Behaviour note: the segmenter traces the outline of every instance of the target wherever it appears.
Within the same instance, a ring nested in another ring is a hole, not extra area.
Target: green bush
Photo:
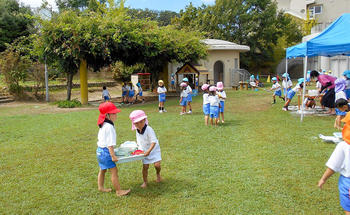
[[[56,102],[56,104],[57,104],[59,108],[71,108],[80,107],[82,106],[81,102],[75,99],[74,100],[68,101],[68,100]]]

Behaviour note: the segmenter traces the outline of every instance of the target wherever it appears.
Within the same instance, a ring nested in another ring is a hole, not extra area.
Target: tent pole
[[[286,66],[285,71],[288,75],[288,58],[286,56]]]
[[[301,105],[301,122],[303,122],[304,112],[304,103],[306,88],[306,82],[307,66],[308,56],[305,56],[304,61],[304,75],[303,90]]]

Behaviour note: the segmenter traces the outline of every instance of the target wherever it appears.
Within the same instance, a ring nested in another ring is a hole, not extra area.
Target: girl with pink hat
[[[117,196],[123,196],[128,194],[131,190],[121,190],[118,177],[118,170],[115,164],[118,160],[114,152],[114,147],[116,144],[116,131],[114,126],[117,116],[116,114],[120,112],[113,103],[109,102],[101,103],[99,107],[100,114],[98,119],[98,123],[99,128],[97,145],[98,147],[96,151],[97,158],[100,169],[98,175],[98,190],[102,192],[110,192],[113,190],[104,188],[104,184],[105,174],[108,169],[110,169],[112,183],[116,191]]]
[[[180,86],[182,90],[180,96],[180,102],[179,100],[181,107],[182,105],[182,112],[180,112],[180,115],[182,115],[186,114],[187,99],[188,95],[187,88],[187,84],[184,82],[183,81],[180,85]]]
[[[226,96],[226,94],[224,90],[223,91],[224,87],[223,82],[217,82],[217,94],[219,98],[220,102],[219,115],[218,121],[220,121],[220,114],[221,116],[221,122],[224,123],[224,107]]]
[[[131,113],[129,117],[132,123],[132,130],[136,130],[136,135],[137,143],[144,152],[145,157],[143,160],[143,168],[142,172],[143,176],[143,183],[141,186],[142,188],[146,188],[148,183],[148,174],[149,164],[153,163],[156,170],[157,177],[156,182],[160,182],[162,180],[160,175],[161,167],[161,152],[158,140],[153,129],[148,125],[147,117],[144,111],[140,110],[136,110]]]
[[[209,89],[210,85],[208,84],[203,84],[201,88],[203,92],[203,111],[205,118],[204,117],[205,121],[205,125],[208,125],[210,110],[209,93]]]
[[[218,95],[216,95],[216,88],[215,86],[211,86],[210,88],[209,86],[209,98],[210,108],[210,112],[209,117],[210,115],[210,122],[212,126],[213,124],[213,120],[215,121],[215,125],[219,124],[218,123],[219,111],[220,103]]]

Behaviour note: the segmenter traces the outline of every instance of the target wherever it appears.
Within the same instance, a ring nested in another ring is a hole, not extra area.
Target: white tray
[[[118,157],[117,155],[118,161],[116,162],[117,164],[130,162],[144,159],[145,158],[144,154],[140,154],[142,155],[133,155],[125,157]]]

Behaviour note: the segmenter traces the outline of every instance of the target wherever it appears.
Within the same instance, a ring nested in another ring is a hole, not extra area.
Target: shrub
[[[120,80],[125,81],[130,80],[131,73],[132,74],[137,72],[141,72],[144,68],[144,65],[142,64],[137,64],[133,66],[127,66],[125,65],[121,62],[116,62],[115,64],[111,65],[111,69],[113,73],[113,79],[116,80]]]
[[[82,106],[81,102],[75,99],[74,100],[68,101],[68,100],[56,102],[59,108],[71,108],[80,107]]]

